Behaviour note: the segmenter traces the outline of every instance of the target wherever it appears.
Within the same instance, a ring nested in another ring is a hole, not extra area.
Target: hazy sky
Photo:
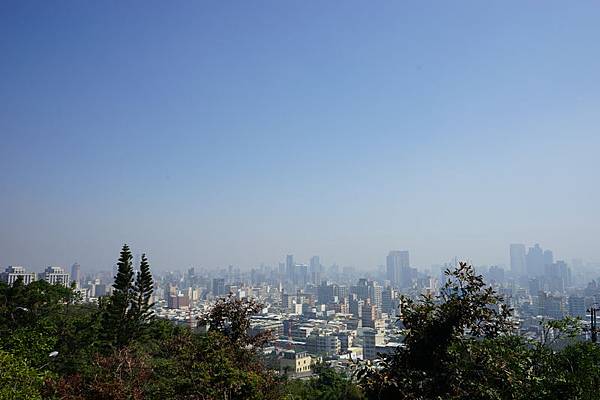
[[[281,261],[290,251],[301,262],[318,253],[324,263],[370,267],[383,263],[389,249],[410,249],[413,265],[428,266],[460,255],[479,263],[507,263],[509,242],[539,243],[554,250],[557,258],[600,260],[600,4],[595,1],[472,1],[359,2],[351,1],[126,1],[0,1],[0,265],[22,264],[36,269],[43,265],[81,263],[83,269],[111,268],[124,241],[137,252],[147,251],[155,267],[251,265]]]

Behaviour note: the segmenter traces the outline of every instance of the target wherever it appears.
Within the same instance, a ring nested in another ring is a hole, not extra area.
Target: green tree
[[[134,328],[137,335],[142,335],[147,329],[149,320],[152,320],[154,315],[151,309],[154,304],[150,302],[154,288],[152,275],[150,271],[150,266],[147,258],[145,254],[142,254],[140,265],[140,270],[138,271],[134,287],[134,295],[131,300],[131,304],[130,313]]]
[[[124,244],[122,248],[118,262],[118,271],[113,285],[113,291],[108,302],[104,316],[103,326],[105,329],[105,339],[110,346],[122,347],[129,343],[132,337],[132,324],[130,308],[132,299],[134,296],[133,278],[134,274],[132,262],[133,257],[127,244]]]
[[[417,302],[405,297],[401,298],[400,319],[406,329],[406,335],[403,346],[397,348],[394,354],[385,358],[380,368],[367,368],[360,372],[359,377],[369,396],[373,398],[427,399],[449,398],[460,392],[461,378],[453,364],[458,352],[469,348],[469,344],[476,340],[496,338],[500,335],[512,332],[513,326],[510,319],[511,310],[503,304],[502,299],[492,288],[486,286],[481,276],[475,274],[473,268],[465,263],[461,263],[454,271],[446,270],[448,280],[438,296],[425,295]]]
[[[359,400],[366,399],[360,387],[343,373],[339,372],[334,369],[323,364],[318,364],[315,368],[316,377],[306,380],[294,379],[287,382],[285,386],[285,398],[288,400],[312,399],[335,400]]]
[[[43,378],[36,370],[32,368],[22,359],[10,353],[0,350],[0,400],[34,400],[41,399],[41,391],[43,384]]]

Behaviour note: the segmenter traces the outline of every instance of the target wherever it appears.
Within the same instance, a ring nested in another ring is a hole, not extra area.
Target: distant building
[[[553,296],[548,294],[544,292],[540,292],[538,298],[538,309],[541,315],[557,320],[562,319],[564,316],[563,298],[559,296]]]
[[[396,294],[392,287],[386,287],[382,292],[382,312],[392,315],[395,315],[396,310],[397,306],[396,298]]]
[[[295,265],[294,260],[294,256],[290,254],[286,256],[286,266],[285,264],[286,272],[286,277],[290,280],[292,280],[294,276],[294,269]]]
[[[312,354],[318,355],[331,356],[339,354],[341,350],[341,343],[339,338],[328,332],[312,332],[306,339],[306,351]]]
[[[179,293],[175,294],[170,294],[167,299],[167,307],[171,309],[182,309],[189,308],[190,302],[189,298],[187,294]]]
[[[380,285],[373,281],[369,281],[368,285],[369,291],[369,297],[371,304],[375,305],[380,311],[382,307],[382,293],[383,289]]]
[[[543,264],[544,266],[551,265],[554,263],[553,252],[550,250],[545,250],[543,253]]]
[[[375,322],[378,316],[378,309],[376,305],[368,303],[363,305],[362,310],[362,327],[370,327],[375,328]]]
[[[410,274],[410,268],[409,251],[390,251],[386,259],[386,269],[387,277],[395,287],[402,287],[408,284],[407,280]]]
[[[36,280],[36,274],[33,272],[30,273],[26,272],[25,268],[21,266],[8,266],[5,270],[5,272],[0,273],[0,281],[4,282],[10,285],[12,285],[17,279],[22,278],[24,284],[26,285]]]
[[[534,246],[529,248],[527,253],[526,258],[527,273],[531,276],[539,276],[543,275],[544,271],[544,254],[542,249],[539,244],[535,244]]]
[[[70,277],[69,273],[66,273],[63,268],[59,267],[49,266],[43,272],[39,274],[39,279],[44,280],[53,285],[58,284],[68,287],[70,286]]]
[[[578,317],[582,319],[586,319],[586,312],[585,301],[584,297],[574,296],[568,296],[568,307],[569,315],[574,317]]]
[[[228,293],[226,293],[225,284],[225,279],[223,278],[214,278],[213,281],[212,290],[213,296],[217,297],[220,296],[224,296]]]
[[[524,244],[510,244],[510,262],[512,275],[515,277],[525,276],[526,272],[526,249]]]
[[[312,357],[306,352],[285,351],[282,358],[279,361],[279,372],[283,374],[290,375],[296,375],[304,373],[309,374],[311,370],[312,366]]]
[[[316,285],[320,283],[320,277],[321,265],[319,256],[314,256],[310,258],[309,271],[309,281]]]
[[[81,268],[79,263],[74,263],[71,268],[71,280],[76,283],[76,287],[79,288],[81,285]]]
[[[380,332],[375,329],[371,328],[363,328],[363,359],[368,360],[372,360],[377,358],[377,346],[383,345],[384,341],[384,336]]]
[[[498,266],[491,266],[488,270],[486,277],[489,281],[493,283],[500,284],[504,282],[505,278],[504,269]]]

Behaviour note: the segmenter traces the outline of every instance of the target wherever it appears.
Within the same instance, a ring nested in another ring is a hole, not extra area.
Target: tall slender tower
[[[75,282],[77,287],[78,289],[81,285],[81,269],[80,264],[76,262],[72,265],[71,270],[71,281]]]

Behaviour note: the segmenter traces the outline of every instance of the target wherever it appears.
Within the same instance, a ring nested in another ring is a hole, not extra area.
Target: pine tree
[[[113,284],[113,292],[110,298],[110,302],[107,306],[103,323],[107,335],[106,339],[113,345],[121,347],[127,344],[131,338],[131,317],[129,311],[131,305],[131,301],[134,294],[133,279],[134,274],[133,270],[132,255],[128,246],[124,243],[118,262],[118,271]]]
[[[131,317],[136,328],[136,332],[141,334],[147,322],[153,318],[153,314],[151,308],[154,304],[150,302],[153,292],[153,279],[150,270],[150,266],[147,258],[145,254],[142,254],[139,271],[138,271],[134,288],[134,295],[132,299],[131,310]]]

